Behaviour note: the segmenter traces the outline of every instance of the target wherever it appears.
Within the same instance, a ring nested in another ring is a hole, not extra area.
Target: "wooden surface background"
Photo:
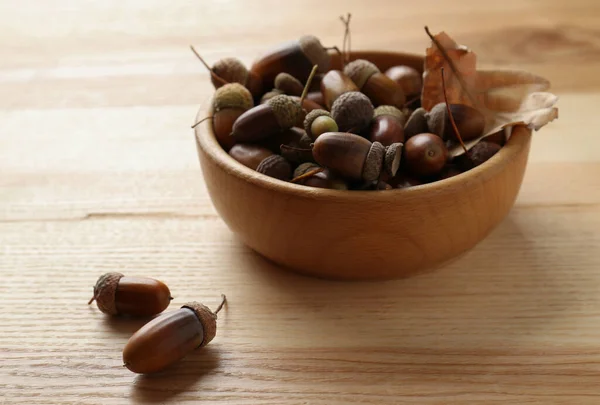
[[[250,404],[598,404],[600,400],[600,126],[600,3],[594,0],[418,1],[303,1],[282,3],[278,1],[90,0],[0,0],[0,402],[12,404],[213,403]],[[352,11],[352,47],[423,52],[428,42],[422,27],[427,23],[434,32],[445,30],[478,53],[482,67],[519,67],[548,77],[559,97],[560,118],[535,135],[525,182],[513,212],[493,234],[461,259],[436,272],[405,280],[379,283],[345,283],[318,281],[283,272],[239,243],[215,213],[204,186],[189,125],[212,91],[207,74],[186,47],[194,43],[209,61],[234,54],[249,62],[270,44],[312,32],[326,44],[341,44],[343,28],[337,16]],[[130,335],[141,323],[108,318],[86,303],[96,278],[107,270],[156,277],[168,283],[175,297],[171,309],[193,299],[215,306],[221,292],[229,296],[229,305],[220,317],[218,336],[210,345],[161,375],[140,378],[121,367],[121,350]]]

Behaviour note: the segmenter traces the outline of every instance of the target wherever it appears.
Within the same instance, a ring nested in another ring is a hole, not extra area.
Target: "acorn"
[[[133,334],[124,347],[122,356],[124,364],[130,371],[142,374],[147,374],[160,371],[179,361],[195,350],[205,346],[211,342],[216,335],[217,327],[217,315],[227,300],[223,294],[221,304],[214,312],[204,305],[197,302],[188,302],[179,309],[156,317]]]
[[[322,45],[317,37],[310,35],[306,35],[297,40],[281,44],[272,49],[255,62],[249,71],[262,78],[264,88],[273,88],[275,77],[282,72],[287,73],[298,79],[301,83],[305,83],[314,65],[318,65],[318,72],[326,72],[329,68],[331,62],[331,58],[328,52]]]
[[[351,62],[345,66],[344,72],[372,102],[375,106],[384,105],[390,105],[402,109],[406,100],[404,93],[399,85],[391,79],[382,73],[376,65],[364,59],[359,59]]]
[[[223,149],[227,151],[235,144],[236,140],[230,136],[235,121],[245,112],[253,107],[253,101],[252,96],[249,91],[245,87],[238,83],[230,83],[221,87],[216,90],[212,100],[212,112],[213,130],[216,139]]]
[[[324,100],[323,95],[320,91],[311,91],[307,93],[306,98],[306,99],[311,101],[321,106],[321,108],[324,108],[325,104]]]
[[[259,97],[262,93],[262,79],[254,73],[249,72],[245,65],[238,58],[228,57],[216,62],[211,68],[212,72],[225,81],[229,83],[239,83],[246,87],[249,90],[253,97]],[[213,75],[211,75],[211,80],[216,90],[224,84]]]
[[[255,144],[265,147],[270,150],[276,154],[280,154],[280,145],[289,145],[293,146],[300,147],[301,140],[304,135],[309,143],[305,143],[306,147],[310,147],[311,140],[307,137],[305,131],[302,129],[297,127],[293,127],[289,129],[281,132],[263,140]]]
[[[88,305],[95,300],[98,308],[104,313],[111,315],[142,316],[153,316],[165,310],[172,299],[169,288],[162,282],[151,278],[141,277],[128,277],[116,272],[111,272],[103,275],[98,279],[93,289],[93,296]]]
[[[300,81],[288,73],[283,72],[278,74],[275,78],[274,85],[275,89],[282,91],[284,94],[296,96],[301,96],[303,91],[304,87]]]
[[[258,172],[277,179],[284,181],[290,181],[292,173],[292,168],[289,162],[283,157],[279,155],[274,154],[263,159],[257,167],[256,170]]]
[[[310,187],[341,190],[347,190],[348,187],[345,181],[335,175],[333,172],[326,168],[324,170],[304,179],[298,181],[297,184],[301,184]],[[299,165],[294,171],[293,178],[296,178],[316,169],[322,168],[318,164],[310,162]]]
[[[286,94],[281,90],[277,89],[273,89],[263,94],[260,100],[260,104],[264,104],[268,102],[268,101],[276,96]]]
[[[326,132],[337,132],[339,127],[328,111],[320,109],[315,109],[307,114],[304,120],[303,124],[307,135],[313,140],[317,139],[318,136]]]
[[[429,131],[426,117],[427,111],[422,108],[418,108],[410,115],[404,127],[404,133],[405,139],[408,139],[415,135],[422,133],[425,133]]]
[[[375,109],[373,118],[368,135],[368,139],[373,142],[379,142],[386,146],[388,146],[394,143],[403,143],[405,139],[404,136],[404,124],[405,118],[403,112],[392,106],[380,106]]]
[[[385,75],[397,83],[400,87],[407,98],[410,99],[419,95],[422,91],[423,84],[422,75],[419,71],[411,67],[403,65],[394,66],[385,71]]]
[[[320,87],[323,98],[323,104],[327,109],[331,110],[333,104],[338,97],[345,93],[352,92],[359,92],[360,90],[352,80],[344,73],[338,70],[331,70],[323,76]]]
[[[488,160],[498,152],[502,147],[496,143],[484,141],[480,141],[469,150],[469,155],[463,154],[453,159],[453,161],[458,167],[464,171],[469,170],[482,164]]]
[[[303,135],[296,141],[284,144],[280,144],[280,148],[279,153],[288,161],[294,163],[299,164],[307,162],[314,162],[314,156],[313,158],[311,143],[312,145],[312,139],[306,135],[307,134],[302,130]]]
[[[462,104],[450,104],[450,110],[457,127],[459,133],[463,141],[469,141],[477,138],[482,135],[485,125],[485,119],[482,113],[472,107]],[[437,103],[426,116],[429,132],[433,133],[441,137],[445,140],[448,139],[456,140],[456,136],[449,117],[445,103]]]
[[[448,151],[444,142],[439,136],[429,133],[423,133],[414,136],[407,140],[404,146],[404,152],[403,161],[411,174],[421,177],[431,176],[440,173],[446,163],[448,155]]]
[[[235,145],[230,149],[229,154],[234,159],[252,170],[256,170],[263,160],[275,154],[270,150],[261,146],[253,144],[240,144]]]
[[[401,158],[402,144],[393,144],[386,148],[378,142],[373,143],[355,134],[340,132],[331,132],[320,135],[316,140],[313,147],[313,155],[317,163],[350,180],[376,181],[384,168],[392,177],[398,170]]]
[[[347,92],[338,97],[331,108],[331,115],[337,124],[340,131],[359,131],[367,127],[373,117],[374,112],[374,108],[371,102],[367,96],[359,92]]]
[[[279,95],[272,98],[265,103],[252,108],[245,112],[234,122],[231,135],[237,142],[256,142],[283,131],[292,127],[303,118],[303,112],[299,102],[293,99],[292,96],[283,95]]]

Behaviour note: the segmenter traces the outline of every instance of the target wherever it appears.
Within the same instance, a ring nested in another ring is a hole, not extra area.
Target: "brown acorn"
[[[258,172],[277,179],[285,181],[290,181],[292,173],[292,169],[290,163],[283,157],[279,155],[272,155],[267,157],[257,166],[256,171]]]
[[[304,87],[300,81],[288,73],[283,72],[278,74],[275,78],[274,85],[275,89],[282,91],[284,94],[296,96],[301,96],[303,91]]]
[[[325,167],[324,170],[304,179],[298,181],[297,184],[301,184],[310,187],[341,190],[347,190],[348,188],[347,183]],[[295,169],[293,176],[295,178],[322,167],[317,164],[310,162],[301,164]]]
[[[373,117],[374,109],[372,104],[368,97],[359,92],[347,92],[338,97],[331,108],[331,115],[337,124],[340,131],[348,131],[357,132],[367,127]]]
[[[459,133],[463,141],[470,141],[482,135],[485,125],[485,118],[477,109],[463,104],[450,104],[450,110],[453,117]],[[445,140],[448,139],[455,140],[456,136],[450,121],[445,103],[438,103],[426,115],[427,122],[429,131],[441,137]]]
[[[453,161],[461,170],[466,171],[478,166],[484,163],[501,150],[502,147],[496,143],[484,141],[480,141],[469,150],[469,155],[463,154],[457,157],[455,157]]]
[[[254,106],[252,96],[245,87],[238,83],[232,83],[222,86],[216,90],[212,100],[212,114],[213,130],[216,139],[223,149],[227,151],[235,144],[235,139],[230,136],[233,127],[233,123],[245,112]],[[195,123],[194,127],[200,123]]]
[[[90,304],[95,300],[98,307],[102,312],[111,315],[144,316],[153,316],[165,310],[172,299],[169,288],[163,283],[155,279],[142,277],[127,277],[120,273],[115,272],[111,272],[103,275],[98,279],[93,290],[93,298],[87,303]]]
[[[294,163],[299,164],[307,162],[314,162],[314,156],[313,158],[311,143],[312,145],[312,140],[308,137],[304,131],[302,131],[303,135],[296,141],[284,144],[280,144],[280,148],[279,153],[288,161]]]
[[[292,98],[292,96],[283,95],[279,95],[272,98],[265,103],[252,108],[244,113],[234,122],[231,135],[237,142],[256,142],[295,126],[303,117],[303,112],[300,103]]]
[[[303,124],[307,135],[313,140],[317,139],[317,137],[323,133],[328,132],[337,132],[339,127],[328,111],[320,109],[316,109],[308,113],[305,118]]]
[[[459,169],[458,165],[452,164],[447,164],[443,169],[441,173],[440,174],[440,178],[441,180],[456,176],[457,175],[461,174],[463,172]]]
[[[264,104],[268,102],[268,101],[276,96],[280,95],[284,95],[284,91],[277,89],[273,89],[263,94],[260,100],[260,104]]]
[[[444,142],[439,136],[429,133],[423,133],[414,136],[407,140],[404,146],[404,153],[403,160],[410,174],[421,177],[431,176],[440,173],[446,163],[448,155],[448,151]]]
[[[272,151],[264,147],[253,144],[244,144],[240,143],[235,145],[230,149],[229,154],[234,159],[252,170],[256,170],[262,161],[268,157],[274,155]]]
[[[229,57],[218,61],[212,66],[211,70],[220,78],[229,83],[239,83],[246,87],[249,90],[253,97],[258,97],[262,92],[262,80],[256,74],[249,72],[245,65],[237,58]],[[211,75],[211,80],[216,89],[220,88],[224,84],[220,81],[213,75]]]
[[[318,38],[311,35],[306,35],[297,40],[281,44],[269,51],[254,63],[249,71],[262,78],[264,89],[273,88],[275,77],[282,72],[287,73],[298,79],[301,83],[305,83],[311,72],[314,65],[318,65],[318,72],[326,72],[329,68],[331,62],[331,58],[327,50],[323,47]]]
[[[306,99],[311,101],[321,106],[323,109],[325,105],[323,95],[320,91],[312,91],[307,93],[306,98]]]
[[[382,73],[376,65],[364,59],[359,59],[351,62],[345,66],[344,72],[371,101],[375,106],[386,105],[394,106],[400,109],[404,106],[406,99],[401,87],[394,81]]]
[[[404,133],[405,139],[408,139],[415,135],[422,133],[425,133],[429,131],[427,121],[427,112],[424,108],[419,108],[414,111],[410,115],[404,127]]]
[[[327,109],[331,110],[333,104],[337,99],[340,96],[345,93],[352,92],[359,92],[359,89],[353,81],[344,73],[338,70],[331,70],[324,75],[321,84],[321,91],[323,98],[323,104]]]
[[[373,143],[355,134],[339,132],[324,133],[316,139],[313,148],[313,155],[317,163],[324,167],[328,168],[347,179],[352,180],[374,181],[378,179],[383,169],[394,176],[400,164],[402,144],[394,144],[386,148],[378,142]]]
[[[276,154],[280,154],[280,145],[289,145],[299,147],[302,137],[306,135],[304,130],[297,127],[293,127],[289,129],[281,132],[259,142],[256,144],[266,148],[270,150]],[[307,136],[308,140],[307,147],[309,147],[311,141]]]
[[[421,93],[423,85],[422,74],[414,68],[403,65],[395,66],[388,69],[384,74],[387,76],[398,84],[407,98],[410,99],[416,97]]]
[[[189,302],[176,311],[169,312],[155,318],[134,333],[128,341],[123,350],[123,365],[133,372],[143,374],[147,374],[160,371],[179,361],[193,351],[205,346],[213,340],[216,335],[217,327],[217,315],[227,300],[223,294],[221,303],[214,312],[204,305],[197,302]]]
[[[375,109],[368,136],[368,139],[373,142],[379,142],[386,146],[388,146],[394,143],[403,143],[405,139],[404,136],[404,124],[405,118],[403,112],[394,107],[390,106],[380,106]]]

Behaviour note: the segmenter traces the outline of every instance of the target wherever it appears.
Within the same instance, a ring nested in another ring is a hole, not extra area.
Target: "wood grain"
[[[252,2],[138,1],[0,0],[0,283],[0,404],[232,403],[239,404],[598,404],[600,372],[600,182],[600,124],[593,118],[600,104],[599,56],[600,3],[591,0],[482,2],[412,1],[302,1],[277,7],[277,18],[266,18],[264,11],[281,3],[263,0]],[[186,47],[193,42],[210,62],[227,55],[238,55],[247,63],[276,38],[287,39],[312,31],[328,44],[340,44],[343,28],[336,17],[352,11],[353,47],[422,52],[427,43],[422,26],[446,31],[478,52],[482,67],[516,67],[550,78],[559,97],[560,118],[533,136],[530,160],[519,198],[508,218],[479,246],[440,271],[401,281],[352,284],[314,280],[286,273],[243,246],[217,216],[204,189],[190,124],[212,91],[208,76]],[[214,307],[223,291],[230,303],[221,315],[216,340],[169,371],[153,377],[136,377],[121,366],[121,351],[128,338],[142,323],[108,319],[86,304],[98,274],[108,271],[161,278],[176,296],[172,308],[194,298]]]

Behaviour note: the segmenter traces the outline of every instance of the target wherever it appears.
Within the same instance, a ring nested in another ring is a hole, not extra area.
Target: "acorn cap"
[[[300,176],[313,170],[320,168],[321,166],[315,163],[311,162],[301,163],[294,171],[293,174],[293,178],[299,177]]]
[[[292,171],[291,165],[285,158],[280,155],[274,154],[263,159],[256,169],[257,172],[264,174],[270,177],[276,178],[280,180],[287,181],[291,179]]]
[[[358,131],[368,126],[373,117],[374,108],[369,98],[361,92],[347,92],[338,97],[333,104],[331,110],[331,116],[336,122],[340,131],[348,131],[353,129]]]
[[[285,129],[293,127],[298,121],[302,113],[301,104],[289,96],[285,95],[277,95],[266,102],[270,105],[278,123],[281,128]]]
[[[380,72],[379,68],[373,63],[363,59],[359,59],[351,62],[344,67],[344,72],[356,85],[360,90],[364,86],[368,79],[374,74]]]
[[[124,275],[117,272],[110,272],[100,276],[94,288],[94,295],[98,308],[104,313],[112,315],[116,315],[118,312],[115,305],[115,296],[119,281]]]
[[[384,167],[388,174],[393,177],[395,176],[400,166],[403,143],[394,143],[385,148]]]
[[[214,113],[226,108],[238,108],[245,111],[253,107],[253,99],[251,94],[247,88],[238,83],[229,83],[217,89],[214,94],[212,103],[213,105]]]
[[[215,63],[212,67],[212,71],[218,76],[224,79],[230,83],[239,83],[245,86],[247,83],[249,72],[245,65],[238,59],[233,57],[228,57],[220,60]]]
[[[304,86],[302,84],[298,79],[286,72],[281,72],[275,77],[274,84],[275,89],[279,90],[286,94],[299,96],[302,94]]]
[[[203,340],[198,347],[202,347],[205,346],[213,340],[216,335],[217,323],[216,324],[217,315],[211,310],[206,306],[198,302],[189,302],[183,305],[182,308],[187,308],[193,311],[198,318],[202,326],[203,330]]]
[[[312,35],[304,35],[299,39],[299,43],[302,51],[306,56],[312,65],[318,65],[318,71],[323,72],[328,71],[331,62],[331,58],[326,49],[322,45],[319,39]]]
[[[411,114],[408,120],[405,125],[404,130],[406,140],[407,139],[415,135],[422,133],[428,132],[427,117],[426,118],[427,111],[422,108],[418,108]]]
[[[397,108],[393,106],[387,105],[381,105],[374,110],[374,114],[373,118],[384,115],[389,115],[397,118],[401,125],[404,126],[406,122],[406,115],[402,111]]]
[[[363,167],[362,178],[365,181],[370,182],[374,181],[378,179],[381,172],[382,165],[386,151],[385,147],[381,143],[377,142],[373,142],[370,149],[368,153]]]
[[[428,131],[437,135],[444,139],[447,111],[445,102],[442,102],[435,105],[425,116],[427,123]]]
[[[306,116],[304,120],[303,125],[307,135],[312,138],[311,129],[312,124],[315,119],[321,116],[325,116],[332,117],[330,113],[328,111],[321,109],[317,109],[310,111]]]

